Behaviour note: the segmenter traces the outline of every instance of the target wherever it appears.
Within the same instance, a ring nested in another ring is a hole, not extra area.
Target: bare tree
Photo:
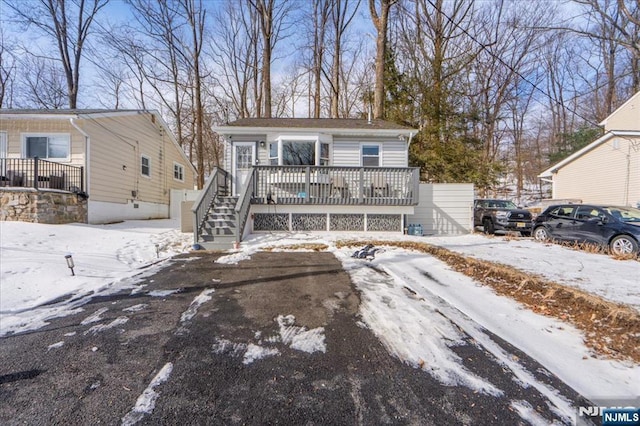
[[[98,12],[107,4],[109,0],[42,0],[26,2],[22,0],[14,0],[7,3],[10,8],[14,13],[17,20],[28,27],[36,27],[56,45],[66,80],[68,103],[69,108],[73,109],[77,108],[77,103],[80,80],[81,64],[83,57],[85,45],[90,34],[91,27]]]
[[[385,90],[384,86],[385,66],[387,43],[387,34],[389,14],[392,6],[397,3],[397,0],[380,0],[380,12],[378,13],[376,6],[376,0],[369,0],[369,10],[377,33],[376,38],[375,80],[374,97],[374,105],[373,112],[374,118],[381,119],[384,115],[384,102]]]
[[[247,0],[256,13],[256,17],[261,31],[262,39],[262,47],[260,69],[261,78],[260,93],[261,107],[258,108],[258,115],[267,118],[271,118],[271,77],[272,55],[276,45],[284,35],[281,31],[286,30],[287,25],[286,20],[290,11],[291,3],[283,0]]]
[[[331,11],[331,21],[333,32],[333,56],[331,70],[331,78],[330,82],[331,92],[330,116],[333,118],[339,118],[339,101],[341,76],[342,58],[342,47],[343,39],[348,28],[356,15],[358,8],[360,4],[360,0],[356,0],[355,4],[349,0],[333,0]]]
[[[0,108],[4,108],[11,107],[13,103],[13,91],[17,68],[17,60],[13,45],[9,42],[5,36],[4,31],[0,28]]]

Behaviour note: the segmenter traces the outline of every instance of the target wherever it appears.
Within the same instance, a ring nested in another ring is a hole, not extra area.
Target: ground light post
[[[67,265],[71,271],[73,277],[74,275],[75,277],[74,268],[74,262],[71,254],[66,254],[65,257]]]

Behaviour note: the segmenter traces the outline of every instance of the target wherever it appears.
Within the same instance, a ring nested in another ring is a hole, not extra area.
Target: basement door
[[[255,142],[237,142],[233,144],[233,168],[232,172],[235,180],[234,191],[234,196],[239,196],[252,171],[253,166],[255,162],[256,152],[256,146]]]

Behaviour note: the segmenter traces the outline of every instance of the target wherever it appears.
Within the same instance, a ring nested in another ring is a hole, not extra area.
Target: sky
[[[360,316],[362,323],[374,333],[391,354],[413,367],[424,370],[445,385],[467,386],[475,391],[498,396],[503,392],[498,385],[466,369],[451,347],[462,340],[461,330],[494,356],[521,381],[535,387],[550,400],[564,417],[572,420],[576,409],[552,388],[536,379],[495,341],[490,332],[501,337],[532,357],[584,396],[619,398],[640,395],[640,364],[597,357],[584,345],[581,332],[569,324],[530,311],[511,299],[499,295],[429,255],[389,246],[380,246],[373,260],[353,259],[354,247],[336,248],[339,239],[366,241],[364,234],[298,233],[251,234],[238,250],[232,250],[218,259],[218,263],[234,264],[250,258],[255,253],[267,247],[274,249],[302,243],[324,243],[342,264],[360,294]],[[119,292],[146,291],[138,283],[143,278],[160,271],[174,255],[190,251],[192,247],[192,234],[179,233],[177,221],[153,220],[104,225],[53,225],[16,222],[0,222],[0,336],[41,328],[57,317],[84,312],[91,297]],[[636,261],[619,261],[605,255],[580,252],[556,245],[539,243],[531,240],[490,237],[479,234],[445,237],[421,237],[382,233],[374,235],[377,240],[424,242],[471,256],[511,265],[568,286],[577,287],[640,310],[640,264]],[[295,325],[295,319],[284,312],[277,319],[280,332],[277,341],[305,352],[327,352],[323,327],[310,330]],[[122,424],[133,424],[154,406],[159,384],[168,380],[173,366],[169,363],[160,371],[124,419]],[[269,356],[280,356],[280,352],[265,338],[260,343],[241,344],[220,340],[214,345],[224,354],[231,344],[247,365]],[[83,323],[94,324],[87,332],[99,332],[126,322],[126,314],[109,324],[102,323],[102,312],[87,312]],[[192,320],[201,306],[216,296],[210,288],[196,296],[181,317],[183,323]],[[519,401],[512,401],[511,406],[525,418],[535,422],[535,410],[529,410]],[[75,264],[73,276],[65,261],[69,253]],[[151,296],[167,297],[166,292],[149,292]],[[62,341],[48,348],[53,350],[64,345]]]

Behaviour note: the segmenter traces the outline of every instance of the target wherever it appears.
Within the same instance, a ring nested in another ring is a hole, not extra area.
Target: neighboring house
[[[638,92],[602,122],[605,132],[603,136],[541,173],[538,177],[552,183],[552,199],[578,199],[585,203],[595,203],[625,206],[629,205],[636,206],[640,201],[640,92]]]
[[[418,203],[419,169],[408,167],[409,145],[417,130],[379,120],[335,119],[242,119],[213,129],[224,138],[224,160],[222,166],[214,171],[194,206],[195,241],[205,247],[225,247],[241,240],[243,235],[251,232],[286,231],[384,231],[403,232],[405,217],[414,213],[414,208]]]
[[[23,189],[26,194],[73,193],[87,200],[86,219],[89,223],[104,223],[132,219],[168,218],[171,190],[193,189],[195,170],[158,112],[141,110],[0,110],[0,190],[7,194]],[[11,199],[2,206],[4,219],[16,219],[7,217],[7,204],[17,202]]]

